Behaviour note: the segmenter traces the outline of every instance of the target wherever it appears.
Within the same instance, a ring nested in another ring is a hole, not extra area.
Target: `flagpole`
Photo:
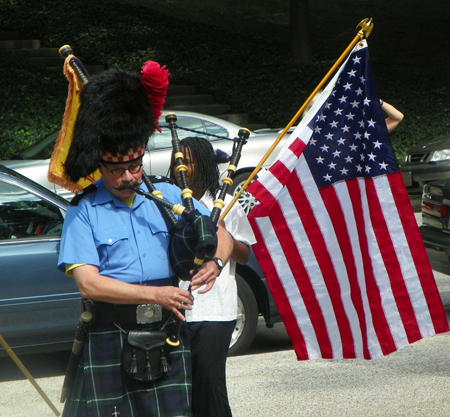
[[[233,199],[224,211],[220,218],[223,220],[242,193],[252,181],[278,144],[283,138],[287,132],[293,125],[304,110],[334,72],[336,70],[358,42],[369,36],[373,27],[372,18],[366,18],[356,26],[361,28],[355,37],[338,59],[300,108],[269,149],[256,167],[241,188],[241,190],[237,192]]]
[[[59,412],[45,393],[40,387],[30,373],[10,347],[2,336],[0,334],[0,343],[11,358],[31,383],[41,396],[43,399],[51,409],[56,416],[60,416]]]

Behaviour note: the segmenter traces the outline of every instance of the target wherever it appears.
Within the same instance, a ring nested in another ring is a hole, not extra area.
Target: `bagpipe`
[[[233,139],[234,143],[233,150],[227,170],[227,174],[222,180],[222,184],[216,199],[210,216],[203,216],[194,208],[192,193],[187,184],[186,167],[182,150],[182,145],[177,133],[177,117],[175,113],[167,113],[166,118],[167,126],[171,133],[172,139],[174,171],[180,178],[182,188],[181,193],[183,204],[174,204],[164,199],[160,191],[158,191],[147,174],[143,170],[142,179],[147,188],[148,192],[139,187],[131,187],[135,192],[154,202],[158,207],[167,225],[170,234],[169,257],[171,265],[177,277],[187,282],[192,279],[191,271],[197,272],[203,263],[213,258],[217,248],[217,236],[216,232],[221,211],[225,204],[224,199],[229,187],[233,184],[232,178],[237,168],[243,146],[248,140],[250,133],[248,129],[239,129],[238,137]],[[60,55],[67,60],[83,85],[90,81],[90,77],[80,60],[74,56],[70,46],[66,45],[60,48]],[[181,324],[180,321],[176,334],[171,336],[167,342],[172,345],[179,344],[178,335]]]
[[[174,162],[175,163],[174,172],[179,174],[182,188],[181,194],[183,199],[184,206],[177,204],[172,204],[163,199],[160,192],[155,190],[148,176],[144,172],[143,181],[152,193],[147,193],[139,188],[132,188],[135,192],[153,201],[159,206],[164,207],[164,213],[166,221],[170,222],[170,230],[172,235],[169,247],[169,256],[172,268],[177,276],[183,281],[191,281],[190,271],[194,268],[194,275],[205,261],[211,260],[214,255],[217,247],[216,230],[221,211],[225,204],[224,199],[228,189],[233,183],[232,177],[236,171],[243,147],[251,132],[247,129],[239,129],[238,137],[234,139],[234,147],[227,170],[227,175],[222,180],[222,185],[215,201],[210,217],[201,215],[194,207],[192,193],[187,184],[186,167],[180,141],[177,132],[177,117],[175,113],[167,113],[166,118],[167,126],[171,132]],[[177,221],[174,214],[183,218],[184,222]]]

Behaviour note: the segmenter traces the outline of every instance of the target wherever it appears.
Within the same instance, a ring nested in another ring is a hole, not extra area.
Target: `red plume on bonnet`
[[[152,112],[156,129],[160,132],[162,131],[158,125],[159,118],[161,115],[162,108],[165,101],[165,97],[169,82],[168,79],[169,75],[170,75],[165,66],[162,67],[157,63],[153,61],[146,61],[141,70],[141,81],[144,87],[147,96],[152,108]]]

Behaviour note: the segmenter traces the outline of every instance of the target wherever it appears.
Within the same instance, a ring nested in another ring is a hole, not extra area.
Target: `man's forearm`
[[[126,283],[104,276],[98,274],[98,268],[91,265],[83,265],[73,270],[73,275],[83,298],[87,298],[114,304],[157,304],[171,311],[183,321],[184,317],[178,309],[191,310],[193,303],[193,297],[188,292],[177,287],[169,286],[158,287],[134,285]]]

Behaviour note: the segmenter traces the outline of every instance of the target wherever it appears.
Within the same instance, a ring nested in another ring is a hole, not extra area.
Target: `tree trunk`
[[[290,0],[290,55],[294,62],[299,63],[309,63],[313,61],[311,50],[309,32],[309,0]]]

